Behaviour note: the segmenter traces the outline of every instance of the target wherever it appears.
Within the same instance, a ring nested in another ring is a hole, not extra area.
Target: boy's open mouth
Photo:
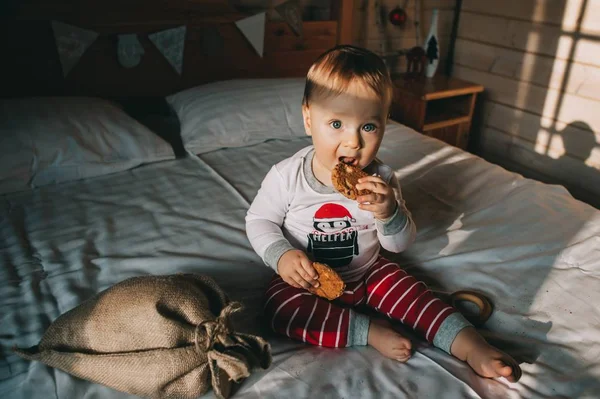
[[[358,160],[356,158],[352,157],[339,157],[339,162],[346,163],[344,164],[355,166],[358,164]]]

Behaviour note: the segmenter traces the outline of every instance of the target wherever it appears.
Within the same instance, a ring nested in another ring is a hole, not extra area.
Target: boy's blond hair
[[[390,105],[393,93],[393,86],[388,69],[382,59],[374,53],[366,49],[349,45],[339,45],[327,51],[318,57],[309,70],[307,77],[302,105],[308,106],[311,99],[317,96],[334,96],[343,93],[352,82],[362,83],[374,91],[382,100],[386,107]]]

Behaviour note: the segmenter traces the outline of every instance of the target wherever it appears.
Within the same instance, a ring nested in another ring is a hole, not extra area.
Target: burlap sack
[[[16,353],[27,359],[39,361],[81,378],[105,385],[121,391],[144,397],[157,398],[196,398],[212,387],[218,397],[227,398],[230,394],[233,382],[239,382],[250,375],[251,370],[258,366],[266,369],[271,364],[270,345],[260,337],[234,332],[228,316],[242,308],[238,302],[230,302],[225,294],[213,280],[205,276],[193,274],[179,274],[166,276],[148,276],[131,278],[113,286],[61,316],[51,324],[38,345],[28,349],[15,348]]]

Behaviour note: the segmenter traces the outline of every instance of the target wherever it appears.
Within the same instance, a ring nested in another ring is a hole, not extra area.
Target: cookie
[[[370,194],[371,190],[357,190],[356,187],[359,178],[369,176],[363,170],[357,167],[340,162],[339,162],[333,170],[331,176],[334,188],[343,195],[349,199],[356,200],[358,196],[363,195]]]
[[[342,295],[345,288],[345,284],[339,275],[332,269],[328,266],[324,264],[316,262],[313,262],[313,266],[318,274],[319,276],[318,280],[320,284],[318,288],[311,288],[309,291],[328,300],[333,300]]]

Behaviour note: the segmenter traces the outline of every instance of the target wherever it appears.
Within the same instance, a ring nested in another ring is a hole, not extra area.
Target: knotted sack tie
[[[261,338],[243,333],[233,332],[230,319],[231,315],[242,310],[243,306],[238,302],[231,302],[222,309],[217,319],[204,321],[198,324],[195,329],[194,338],[195,347],[198,352],[206,354],[211,372],[211,384],[216,395],[221,398],[227,398],[230,394],[232,382],[239,382],[248,377],[253,369],[258,366],[265,368],[270,364],[270,356],[266,351],[269,345]]]

